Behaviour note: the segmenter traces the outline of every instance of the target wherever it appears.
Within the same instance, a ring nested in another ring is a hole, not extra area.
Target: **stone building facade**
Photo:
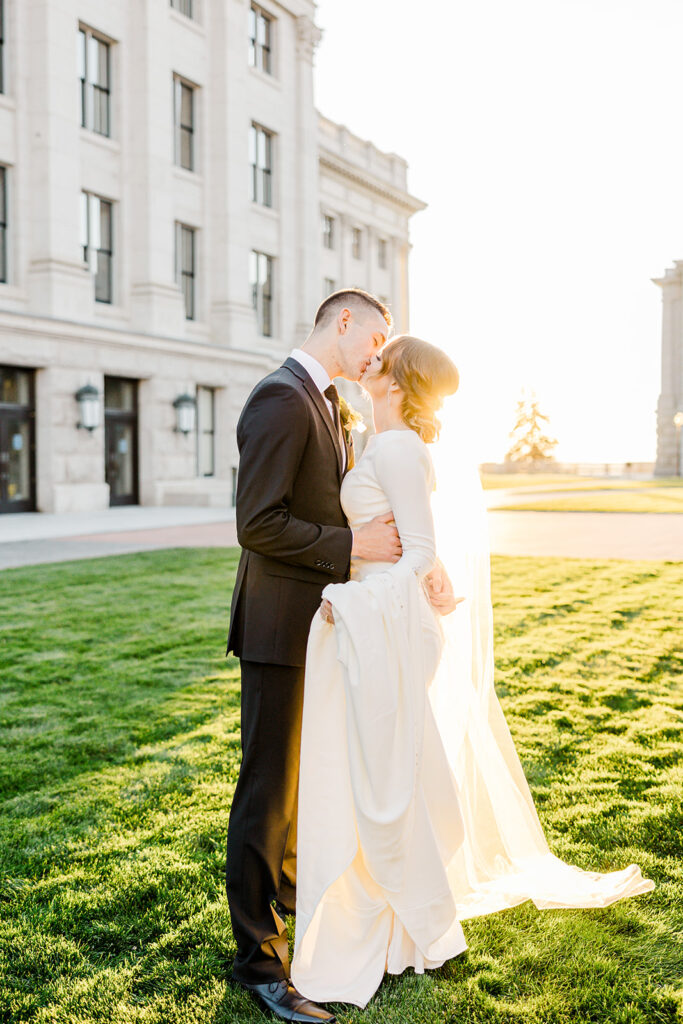
[[[657,409],[657,450],[655,474],[659,476],[683,475],[683,261],[675,261],[673,268],[667,269],[663,277],[653,280],[661,288],[663,306],[662,331],[661,388]]]
[[[315,308],[327,291],[346,285],[364,286],[389,301],[399,330],[407,327],[409,217],[423,206],[407,192],[405,160],[381,152],[318,114],[313,101],[313,57],[318,37],[313,0],[119,0],[0,0],[0,511],[74,511],[128,503],[230,505],[237,466],[235,423],[251,387],[307,335]]]

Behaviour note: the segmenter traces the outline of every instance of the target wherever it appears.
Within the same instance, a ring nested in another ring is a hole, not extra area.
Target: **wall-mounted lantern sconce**
[[[77,426],[85,429],[91,432],[99,426],[100,420],[100,397],[98,389],[90,384],[86,384],[77,391],[75,395],[75,400],[79,403],[81,419]]]
[[[174,400],[173,405],[176,412],[176,422],[175,431],[186,435],[195,429],[196,411],[196,398],[186,393],[179,396]]]

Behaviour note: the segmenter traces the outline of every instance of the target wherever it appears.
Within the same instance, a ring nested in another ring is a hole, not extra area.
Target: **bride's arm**
[[[427,449],[416,437],[406,437],[402,432],[383,439],[374,454],[374,466],[376,477],[392,508],[403,550],[403,556],[389,571],[402,575],[411,571],[422,578],[434,567],[436,560],[435,538],[430,499],[433,483],[433,469]]]

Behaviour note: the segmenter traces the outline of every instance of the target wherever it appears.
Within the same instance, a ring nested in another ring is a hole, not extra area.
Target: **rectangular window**
[[[81,192],[81,242],[84,262],[88,265],[95,279],[95,300],[99,302],[112,303],[113,236],[112,215],[113,203],[86,192]]]
[[[197,449],[198,475],[202,477],[210,477],[215,475],[215,390],[207,387],[197,386]]]
[[[252,4],[249,13],[249,64],[269,74],[272,74],[272,18],[268,15],[256,4]]]
[[[386,269],[387,263],[387,245],[386,240],[380,238],[378,241],[378,266],[382,269]]]
[[[361,259],[362,253],[362,232],[360,228],[354,227],[352,230],[352,256],[356,259]]]
[[[0,283],[5,283],[8,281],[7,258],[7,171],[5,167],[0,167]]]
[[[170,0],[171,7],[179,12],[189,18],[193,18],[193,0]]]
[[[90,29],[80,28],[78,34],[78,71],[80,82],[81,126],[102,135],[110,136],[110,45],[93,34]]]
[[[326,298],[336,290],[336,282],[332,279],[328,278],[324,278],[323,285],[323,300]]]
[[[249,143],[249,154],[251,174],[251,200],[267,207],[272,207],[272,165],[273,135],[265,129],[256,124],[252,124],[250,128]]]
[[[335,217],[328,215],[323,215],[323,223],[322,227],[323,235],[323,244],[326,249],[333,250],[335,247]]]
[[[263,253],[252,251],[250,255],[250,283],[252,295],[252,305],[256,313],[259,332],[262,336],[271,337],[273,333],[272,311],[273,291],[273,258]]]
[[[175,164],[188,170],[194,170],[194,97],[195,89],[174,75],[174,116],[175,138]]]
[[[5,23],[4,0],[0,0],[0,93],[5,93],[5,49],[4,45],[5,41]]]
[[[196,230],[183,224],[176,222],[176,281],[180,285],[184,298],[186,319],[193,321],[196,317],[195,285],[196,269],[195,238]]]

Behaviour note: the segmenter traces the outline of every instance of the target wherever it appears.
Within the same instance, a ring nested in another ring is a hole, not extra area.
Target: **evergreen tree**
[[[547,434],[545,426],[549,421],[547,416],[541,413],[536,395],[532,392],[530,398],[523,394],[517,405],[515,424],[509,435],[511,444],[505,457],[506,461],[529,463],[544,461],[551,461],[554,457],[552,453],[558,441]]]

